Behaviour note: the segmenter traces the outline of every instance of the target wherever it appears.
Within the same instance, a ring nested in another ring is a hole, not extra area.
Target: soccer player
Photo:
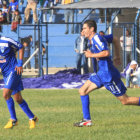
[[[8,122],[5,126],[4,128],[9,129],[7,128],[12,128],[12,127],[17,125],[18,123],[18,121],[16,115],[14,102],[12,97],[11,96],[12,94],[15,100],[28,117],[29,119],[29,124],[31,129],[35,127],[35,124],[38,120],[38,118],[33,114],[29,108],[27,103],[26,102],[22,97],[21,92],[22,89],[23,91],[23,84],[21,80],[21,75],[23,71],[22,67],[23,61],[23,45],[18,42],[17,42],[10,38],[5,37],[1,37],[0,40],[0,66],[4,80],[5,85],[3,91],[3,96],[5,99],[11,116]],[[18,61],[17,61],[15,53],[17,53],[15,52],[19,51],[19,57]]]
[[[85,51],[85,56],[88,57],[92,58],[96,58],[98,61],[99,70],[95,73],[93,73],[90,77],[85,83],[79,90],[79,91],[81,98],[83,115],[83,119],[80,121],[76,123],[74,123],[74,126],[80,127],[85,126],[91,126],[92,124],[89,107],[90,103],[89,102],[89,93],[94,90],[103,86],[113,94],[119,100],[120,100],[123,105],[140,105],[140,98],[138,97],[129,97],[126,93],[126,88],[120,78],[120,74],[118,70],[115,68],[109,55],[109,52],[106,39],[98,34],[96,33],[97,27],[96,22],[92,20],[88,20],[84,22],[83,27],[84,34],[89,40],[91,47],[90,51]]]

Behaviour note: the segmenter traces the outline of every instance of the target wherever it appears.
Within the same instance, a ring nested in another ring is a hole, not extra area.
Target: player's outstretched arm
[[[120,55],[120,42],[118,38],[117,37],[113,37],[113,42],[115,51],[114,52],[114,58],[113,59],[116,65],[120,65],[121,64]]]
[[[20,74],[18,75],[22,74],[23,70],[22,66],[23,64],[23,57],[24,51],[22,47],[19,51],[19,58],[18,63],[15,69],[17,72],[17,74]]]
[[[89,49],[88,51],[84,51],[86,57],[97,58],[108,57],[109,55],[109,51],[107,50],[102,51],[98,53],[92,53]]]

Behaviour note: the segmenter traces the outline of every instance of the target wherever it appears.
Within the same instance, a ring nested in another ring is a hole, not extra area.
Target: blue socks
[[[11,119],[16,120],[17,120],[16,115],[14,102],[12,97],[11,97],[7,100],[6,100],[9,112],[10,112],[11,118]]]
[[[29,118],[29,119],[33,119],[34,117],[34,115],[29,108],[28,105],[24,99],[23,102],[20,104],[19,105],[25,113]]]
[[[10,112],[11,118],[11,119],[16,120],[17,120],[16,115],[14,102],[12,97],[9,98],[11,99],[6,100],[9,112]],[[24,99],[23,102],[20,104],[19,104],[22,109],[26,114],[29,118],[29,119],[33,119],[34,117],[34,115],[29,108],[26,102],[25,101]]]
[[[85,96],[81,96],[82,107],[83,115],[83,119],[90,120],[91,120],[90,114],[89,103],[90,105],[89,99],[89,95],[83,95]]]

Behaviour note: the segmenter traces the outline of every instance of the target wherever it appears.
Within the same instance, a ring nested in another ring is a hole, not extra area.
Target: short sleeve
[[[100,52],[104,50],[108,50],[107,42],[106,41],[103,37],[99,35],[95,35],[94,40],[95,47],[99,50],[97,51],[101,51]]]

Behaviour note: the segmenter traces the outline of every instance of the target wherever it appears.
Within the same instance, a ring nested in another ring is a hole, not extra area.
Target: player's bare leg
[[[138,97],[130,97],[126,94],[123,95],[119,97],[116,98],[119,99],[123,105],[139,105],[140,98]]]
[[[79,94],[82,96],[89,94],[90,92],[96,89],[97,89],[97,85],[93,83],[89,80],[87,80],[83,86],[79,89]]]
[[[8,100],[11,96],[12,90],[5,88],[3,90],[3,96],[5,100]]]
[[[21,95],[21,92],[19,92],[13,95],[14,96],[14,100],[19,104],[21,104],[23,101],[23,99]]]

